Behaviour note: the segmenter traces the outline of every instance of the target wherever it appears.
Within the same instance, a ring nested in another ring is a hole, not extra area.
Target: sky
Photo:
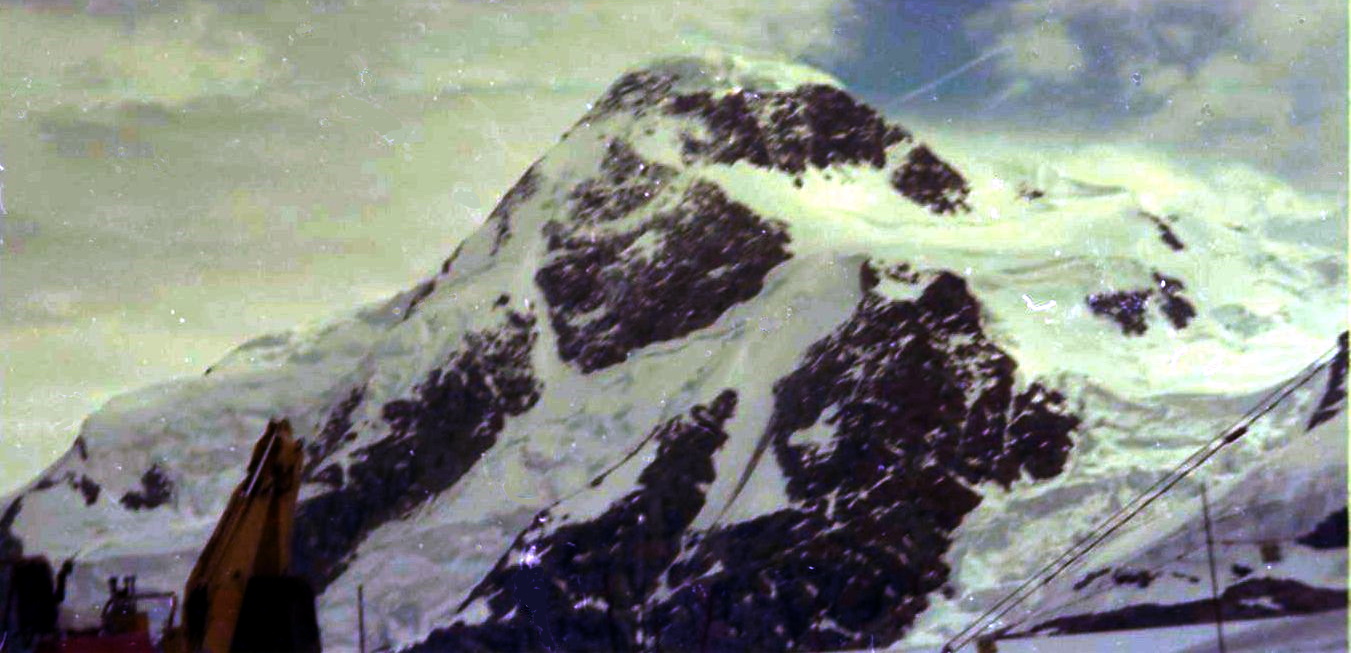
[[[854,92],[908,126],[1146,146],[1189,161],[1237,161],[1281,177],[1310,193],[1333,194],[1346,206],[1346,5],[1323,0],[753,0],[679,1],[543,0],[0,0],[0,307],[0,493],[26,480],[70,446],[84,416],[118,393],[202,371],[233,347],[253,337],[321,320],[407,288],[434,271],[511,184],[622,71],[655,56],[721,49],[804,60],[835,74]]]

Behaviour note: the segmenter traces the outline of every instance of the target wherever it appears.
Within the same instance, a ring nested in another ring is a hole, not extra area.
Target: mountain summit
[[[1188,179],[1124,178],[1112,183],[1098,170],[1057,169],[1033,153],[945,152],[859,102],[826,75],[800,66],[728,56],[666,61],[624,75],[504,197],[483,226],[426,282],[385,302],[315,329],[262,337],[238,348],[204,375],[118,397],[88,419],[70,452],[0,508],[0,551],[77,558],[72,605],[98,602],[105,575],[136,573],[144,587],[178,589],[239,477],[253,440],[272,416],[286,416],[305,443],[308,466],[296,524],[295,560],[321,592],[321,624],[327,649],[355,649],[356,587],[364,584],[374,644],[419,650],[827,650],[934,641],[1204,440],[1260,390],[1283,381],[1336,337],[1307,316],[1331,310],[1325,270],[1341,253],[1294,247],[1266,235],[1265,222],[1317,220],[1215,192]],[[1299,439],[1312,421],[1290,419],[1215,469],[1215,482],[1238,477],[1257,457]],[[1332,373],[1290,400],[1288,410],[1346,428]]]

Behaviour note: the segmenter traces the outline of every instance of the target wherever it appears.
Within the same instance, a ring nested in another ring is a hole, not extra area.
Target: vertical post
[[[366,644],[364,614],[364,585],[358,584],[358,618],[359,640],[359,649],[360,653],[366,653]]]
[[[1214,553],[1214,542],[1211,523],[1207,491],[1203,482],[1201,489],[1201,495],[1203,506],[1203,514],[1212,593],[1212,601],[1214,608],[1214,613],[1219,653],[1227,653],[1223,629],[1222,607],[1219,597],[1216,564]]]

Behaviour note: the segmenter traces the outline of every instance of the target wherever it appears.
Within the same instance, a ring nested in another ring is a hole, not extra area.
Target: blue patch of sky
[[[991,36],[973,33],[967,26],[967,19],[978,11],[999,3],[995,0],[859,0],[856,4],[856,20],[848,20],[841,26],[843,41],[856,44],[853,56],[820,63],[843,81],[854,92],[873,105],[886,106],[980,56],[996,45]],[[919,110],[923,105],[939,108],[987,99],[998,91],[999,79],[991,60],[977,65],[917,98],[908,109]]]
[[[1063,17],[1069,37],[1080,46],[1084,67],[1065,81],[1017,77],[1001,66],[1000,58],[1010,56],[1008,49],[1000,49],[1005,30],[1014,28],[1006,20],[971,21],[978,12],[999,15],[1001,8],[1013,4],[1008,0],[860,0],[856,3],[857,19],[845,22],[842,37],[856,46],[851,56],[819,62],[865,100],[889,113],[945,120],[990,120],[1037,123],[1052,115],[1061,128],[1091,129],[1117,126],[1159,110],[1167,99],[1148,92],[1142,74],[1130,68],[1131,59],[1178,65],[1190,71],[1223,44],[1234,21],[1224,16],[1224,6],[1160,4],[1149,10],[1116,14],[1109,19],[1090,10]],[[1167,38],[1167,26],[1186,26],[1190,38],[1180,41]]]

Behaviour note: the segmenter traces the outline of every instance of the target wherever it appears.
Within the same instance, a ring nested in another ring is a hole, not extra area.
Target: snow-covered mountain
[[[1203,181],[1169,166],[954,142],[930,144],[855,100],[826,75],[800,66],[730,56],[664,61],[623,76],[506,195],[485,224],[429,280],[389,301],[316,328],[262,337],[242,346],[203,375],[119,397],[89,418],[70,452],[0,508],[0,551],[77,558],[69,604],[100,605],[106,575],[136,573],[146,588],[180,589],[268,418],[286,416],[306,442],[309,464],[296,527],[295,560],[321,591],[321,626],[327,650],[354,650],[357,585],[363,585],[374,645],[423,650],[825,650],[937,641],[1248,407],[1264,388],[1281,382],[1329,347],[1343,328],[1345,251],[1292,236],[1326,231],[1331,212],[1256,176]],[[1205,473],[1219,484],[1306,440],[1294,418],[1251,434]],[[1307,387],[1289,410],[1311,410],[1330,389]],[[1345,501],[1344,476],[1326,481],[1330,505]],[[1329,423],[1346,425],[1334,400]]]

